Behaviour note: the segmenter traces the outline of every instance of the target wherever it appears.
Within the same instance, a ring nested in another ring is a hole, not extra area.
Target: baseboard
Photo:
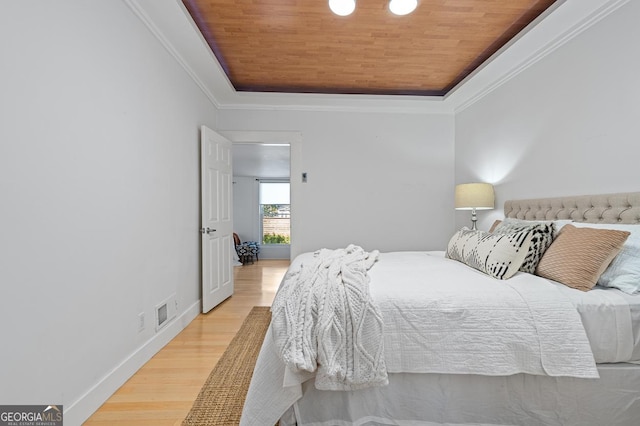
[[[197,317],[201,310],[201,301],[198,300],[173,321],[150,339],[117,366],[77,400],[68,406],[64,406],[64,424],[72,426],[80,425],[85,421],[105,402],[131,377],[148,361],[176,336],[192,321]]]

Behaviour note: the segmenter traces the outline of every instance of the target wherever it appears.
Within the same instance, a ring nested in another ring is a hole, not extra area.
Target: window
[[[262,233],[262,244],[290,244],[290,186],[289,182],[270,182],[260,181],[260,212]]]

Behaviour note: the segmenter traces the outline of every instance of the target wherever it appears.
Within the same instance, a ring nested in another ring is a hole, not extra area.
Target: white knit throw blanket
[[[315,387],[322,390],[352,390],[389,384],[384,360],[383,325],[381,313],[373,303],[369,293],[369,279],[367,272],[377,260],[379,251],[367,253],[361,247],[350,245],[345,249],[330,250],[324,249],[315,252],[312,260],[288,271],[279,289],[272,306],[272,334],[278,353],[290,370],[294,372],[316,372]]]

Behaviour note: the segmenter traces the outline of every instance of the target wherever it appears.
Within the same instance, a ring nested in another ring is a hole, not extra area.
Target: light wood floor
[[[234,268],[235,286],[234,295],[207,314],[201,314],[167,345],[148,362],[85,422],[86,426],[119,425],[180,425],[190,409],[201,387],[253,306],[270,306],[272,302],[277,288],[290,262],[283,260],[261,260],[252,264]]]

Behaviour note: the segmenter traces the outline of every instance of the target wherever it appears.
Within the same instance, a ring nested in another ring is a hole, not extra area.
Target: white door
[[[202,312],[206,313],[224,300],[232,295],[234,289],[232,262],[233,238],[232,209],[232,166],[231,149],[232,143],[227,139],[207,127],[202,126],[201,133],[201,161],[202,251]]]

